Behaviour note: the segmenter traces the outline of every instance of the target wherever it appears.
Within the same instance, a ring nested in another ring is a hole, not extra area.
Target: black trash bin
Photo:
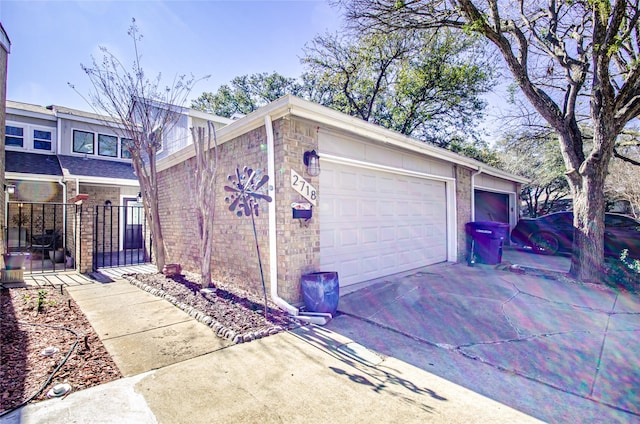
[[[489,221],[481,221],[479,222],[470,222],[464,225],[467,235],[467,257],[468,265],[471,266],[477,262],[487,264],[501,264],[503,244],[508,235],[509,224],[505,223]]]
[[[315,312],[335,314],[338,306],[339,296],[339,285],[338,272],[318,272],[301,275],[301,283],[303,298],[306,308],[311,312]]]

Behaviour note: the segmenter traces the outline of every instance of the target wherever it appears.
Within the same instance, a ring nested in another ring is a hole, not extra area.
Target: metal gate
[[[96,207],[94,221],[93,269],[108,267],[116,267],[147,263],[151,262],[151,239],[144,213],[144,208],[133,199],[125,199],[123,206],[102,205]]]
[[[7,253],[13,253],[20,252],[27,253],[24,265],[25,273],[37,273],[63,271],[76,269],[76,259],[82,257],[83,246],[76,242],[82,232],[81,209],[79,205],[62,203],[7,202],[5,206],[6,226],[5,240]]]

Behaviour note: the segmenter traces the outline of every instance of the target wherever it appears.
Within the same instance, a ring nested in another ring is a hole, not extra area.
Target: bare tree
[[[573,199],[575,234],[571,273],[580,280],[597,282],[601,280],[604,258],[604,185],[609,163],[618,136],[628,124],[640,114],[640,44],[638,0],[591,0],[557,1],[517,0],[511,3],[492,0],[342,0],[347,12],[347,18],[362,29],[387,31],[449,27],[480,34],[488,39],[498,51],[523,94],[557,134]],[[579,120],[580,114],[584,111],[594,135],[587,149]]]
[[[635,164],[640,162],[640,149],[637,145],[620,148],[626,160],[613,159],[610,165],[610,172],[607,178],[605,189],[605,194],[608,201],[613,202],[622,200],[628,202],[630,208],[629,212],[637,219],[640,218],[640,166]]]
[[[201,280],[203,287],[213,287],[211,276],[211,264],[213,245],[213,225],[215,213],[215,189],[218,164],[218,154],[216,132],[213,122],[208,122],[208,127],[192,127],[191,130],[195,152],[194,163],[186,162],[187,172],[191,192],[194,196],[196,204],[196,213],[200,243],[199,250],[201,254]]]
[[[135,56],[132,69],[128,70],[118,58],[104,47],[100,47],[104,55],[101,62],[92,57],[92,65],[80,65],[93,84],[93,91],[89,93],[87,101],[97,114],[106,114],[105,124],[111,127],[118,134],[127,139],[126,147],[130,153],[134,170],[139,180],[145,213],[151,231],[154,259],[160,272],[166,263],[166,250],[160,220],[158,198],[158,183],[156,161],[156,155],[162,147],[164,138],[167,138],[185,112],[183,106],[196,81],[193,77],[176,76],[169,85],[161,85],[161,73],[152,79],[148,79],[142,67],[138,43],[143,39],[133,18],[128,33],[133,42]]]
[[[565,177],[563,161],[555,133],[548,128],[530,127],[525,127],[512,133],[507,134],[504,139],[498,141],[495,146],[500,152],[502,165],[507,171],[530,178],[530,182],[523,186],[519,198],[526,203],[526,212],[529,217],[535,217],[556,211],[561,204],[561,200],[569,195],[569,187]]]

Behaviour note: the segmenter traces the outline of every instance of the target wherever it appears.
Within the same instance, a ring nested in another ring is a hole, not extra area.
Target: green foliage
[[[234,78],[229,84],[222,85],[216,93],[205,92],[192,102],[192,108],[224,117],[231,117],[234,113],[247,114],[287,94],[297,95],[302,88],[294,78],[288,78],[275,72],[239,76]]]
[[[36,307],[37,311],[40,311],[43,303],[45,302],[45,300],[47,292],[46,290],[39,290],[38,292],[37,305]]]
[[[447,30],[435,31],[378,33],[348,37],[329,34],[315,38],[305,51],[303,61],[307,67],[306,78],[314,82],[313,90],[308,92],[310,100],[410,136],[448,148],[453,138],[464,139],[471,144],[477,140],[476,127],[486,105],[481,96],[490,89],[494,79],[492,62],[486,60],[481,50],[483,46],[476,37],[459,37]]]
[[[37,290],[37,297],[33,297],[29,294],[23,295],[23,300],[25,304],[28,309],[35,309],[36,314],[42,311],[42,307],[47,305],[52,306],[56,304],[56,300],[51,300],[47,301],[46,298],[48,291],[43,289]]]
[[[220,87],[216,93],[204,93],[191,103],[193,108],[222,116],[230,117],[235,113],[247,114],[288,93],[298,96],[412,137],[444,147],[489,163],[497,163],[497,159],[486,145],[478,144],[477,125],[486,105],[481,96],[489,91],[494,80],[493,66],[482,53],[482,46],[475,37],[459,37],[448,30],[434,32],[412,32],[360,35],[356,37],[332,35],[317,36],[305,50],[304,62],[306,70],[298,80],[275,73],[263,73],[236,77],[231,82]]]
[[[492,148],[485,142],[481,140],[474,143],[471,143],[465,140],[458,140],[454,139],[449,143],[448,148],[450,150],[461,155],[468,157],[498,168],[503,168],[503,162],[499,153],[499,152]]]
[[[537,132],[525,129],[519,133],[507,134],[504,139],[497,143],[497,148],[500,152],[500,156],[505,170],[529,178],[531,182],[523,186],[520,197],[527,207],[526,214],[531,217],[537,217],[557,210],[559,201],[570,194],[569,186],[564,174],[564,163],[558,143],[557,138],[551,131],[547,130]]]
[[[636,292],[640,291],[640,260],[628,258],[628,252],[625,248],[621,254],[619,260],[615,259],[607,262],[606,284],[615,288],[626,290],[632,292]]]

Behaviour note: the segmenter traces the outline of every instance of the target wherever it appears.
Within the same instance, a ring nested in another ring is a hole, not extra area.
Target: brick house
[[[465,222],[489,218],[515,225],[518,217],[517,195],[525,179],[347,115],[292,96],[286,96],[218,130],[217,134],[220,163],[216,195],[213,277],[230,281],[256,292],[262,290],[251,219],[238,217],[229,210],[224,187],[237,168],[262,169],[269,177],[269,194],[274,201],[261,204],[256,222],[265,278],[274,298],[293,305],[301,303],[300,276],[306,272],[338,271],[341,287],[439,262],[463,260],[465,253]],[[161,194],[161,216],[169,261],[181,263],[184,269],[199,271],[193,199],[188,189],[187,162],[193,160],[193,146],[181,146],[167,145],[159,162]],[[320,158],[320,175],[309,175],[303,162],[305,152],[317,151]],[[312,219],[294,218],[293,204],[311,206]],[[204,125],[204,120],[192,120],[193,125]]]
[[[87,211],[98,205],[111,204],[118,206],[136,201],[139,188],[127,151],[122,147],[124,139],[103,123],[103,118],[98,115],[58,106],[45,107],[6,100],[5,145],[5,179],[13,188],[9,198],[7,222],[9,235],[8,250],[33,250],[32,259],[40,259],[38,269],[48,266],[46,250],[65,248],[73,258],[90,250],[75,244],[75,235],[78,231],[75,215],[79,210],[72,202],[80,192],[89,195],[82,208]],[[74,262],[86,271],[91,265],[91,254],[84,260]],[[109,242],[115,245],[121,235],[112,233]],[[42,247],[40,252],[32,248],[37,245]]]
[[[119,133],[117,125],[106,125],[107,117],[58,105],[46,107],[6,100],[5,146],[4,155],[6,168],[3,174],[8,185],[12,187],[7,206],[7,247],[11,250],[32,250],[32,261],[27,270],[32,271],[51,269],[46,253],[54,248],[66,250],[75,260],[73,264],[58,265],[58,269],[70,266],[84,273],[101,266],[112,266],[128,262],[149,260],[149,232],[146,227],[138,198],[140,190],[126,145],[126,138]],[[191,114],[198,117],[200,112],[194,111],[183,116],[183,126],[191,126]],[[222,126],[231,121],[209,115]],[[75,203],[81,193],[85,199],[80,208]]]

